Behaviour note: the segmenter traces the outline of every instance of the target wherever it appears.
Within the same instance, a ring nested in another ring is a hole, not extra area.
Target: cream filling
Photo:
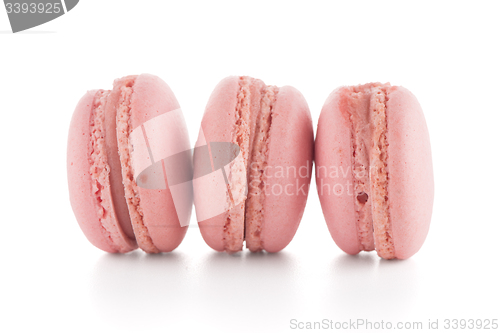
[[[90,131],[91,135],[90,142],[90,152],[89,157],[92,192],[94,195],[97,206],[97,213],[103,233],[108,240],[108,244],[116,251],[120,250],[117,246],[112,234],[110,231],[112,227],[110,223],[109,215],[111,211],[111,204],[105,194],[104,188],[109,188],[109,167],[107,161],[107,156],[105,151],[104,132],[104,109],[109,91],[98,91],[94,97],[93,106],[90,122]]]
[[[263,92],[260,107],[260,111],[257,117],[257,121],[255,129],[255,133],[252,152],[250,158],[248,184],[248,196],[246,201],[245,220],[245,235],[246,247],[253,252],[264,250],[261,238],[261,233],[263,225],[264,209],[265,190],[264,186],[265,182],[265,172],[267,165],[270,135],[270,129],[272,121],[272,111],[279,89],[274,86],[267,86]]]
[[[353,147],[352,166],[355,213],[360,250],[370,251],[376,249],[380,257],[387,259],[394,259],[394,243],[392,237],[392,228],[389,213],[389,202],[387,190],[389,177],[387,163],[387,122],[386,113],[387,91],[388,86],[374,85],[366,85],[352,88],[347,100],[347,107],[352,126],[351,137]]]
[[[223,228],[223,237],[224,247],[227,252],[234,252],[241,251],[243,245],[244,235],[244,224],[237,221],[244,221],[245,209],[245,194],[247,175],[248,156],[250,136],[250,78],[246,77],[240,77],[239,84],[240,87],[237,98],[237,103],[235,111],[235,124],[232,141],[239,146],[242,159],[236,159],[231,163],[228,178],[228,189],[227,193],[228,206],[231,207],[226,218],[225,224]],[[234,203],[230,193],[238,193],[235,197],[244,199],[238,203]]]
[[[387,122],[386,109],[387,95],[383,88],[376,88],[372,94],[370,104],[371,123],[373,124],[372,143],[372,148],[370,152],[370,170],[372,201],[372,211],[374,231],[375,247],[380,257],[387,259],[391,259],[395,258],[394,242],[392,236],[392,229],[389,212],[388,185],[389,176],[387,162],[387,149],[388,145],[387,138]]]
[[[117,132],[119,156],[120,156],[122,176],[127,204],[129,211],[136,239],[140,248],[149,253],[158,253],[159,251],[153,243],[147,228],[144,224],[144,215],[140,203],[140,198],[137,184],[134,179],[134,175],[131,160],[131,153],[133,149],[132,145],[129,139],[131,133],[133,129],[131,125],[131,99],[133,92],[133,85],[136,80],[129,80],[121,88],[121,94],[119,104],[117,110]]]
[[[235,125],[232,139],[233,143],[238,144],[242,158],[240,163],[231,163],[228,179],[229,184],[227,200],[231,208],[226,218],[223,232],[224,236],[224,247],[227,252],[236,252],[241,250],[244,242],[251,251],[259,251],[263,249],[261,234],[263,224],[265,192],[264,188],[265,180],[264,171],[267,165],[270,129],[272,120],[272,111],[279,88],[272,86],[266,86],[260,92],[260,101],[258,109],[252,111],[251,102],[251,84],[254,79],[247,77],[240,77],[235,116]],[[250,119],[253,112],[257,112],[254,133],[251,133]],[[232,200],[235,193],[237,197],[245,198],[241,203],[234,204]],[[253,137],[253,143],[249,142]],[[249,192],[245,195],[245,189]]]
[[[373,225],[371,210],[371,202],[369,168],[369,151],[371,142],[367,139],[370,135],[370,128],[367,110],[369,109],[368,101],[363,91],[356,91],[351,94],[349,101],[350,117],[352,125],[351,138],[353,147],[352,166],[355,211],[358,239],[360,246],[360,250],[370,251],[374,250]]]

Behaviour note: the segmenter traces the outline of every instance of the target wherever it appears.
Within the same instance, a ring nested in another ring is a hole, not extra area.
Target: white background
[[[182,332],[292,332],[290,320],[307,321],[364,319],[381,322],[422,321],[425,329],[430,318],[443,328],[445,319],[500,319],[499,290],[499,182],[500,13],[499,2],[463,2],[237,1],[111,1],[83,0],[69,13],[53,21],[19,34],[12,34],[4,8],[0,7],[0,30],[1,190],[0,332]],[[126,255],[109,255],[93,247],[80,231],[69,204],[66,176],[66,141],[70,118],[77,102],[87,89],[110,88],[115,77],[148,72],[162,77],[175,92],[184,112],[193,144],[206,102],[216,83],[228,75],[249,75],[275,85],[293,85],[306,96],[315,128],[323,102],[334,87],[378,81],[405,86],[415,94],[423,107],[430,131],[435,175],[435,204],[430,231],[423,248],[413,257],[404,261],[385,261],[370,253],[350,257],[337,248],[327,230],[313,181],[303,220],[292,243],[279,254],[216,254],[202,241],[194,216],[184,242],[172,254],[146,255],[139,250]]]

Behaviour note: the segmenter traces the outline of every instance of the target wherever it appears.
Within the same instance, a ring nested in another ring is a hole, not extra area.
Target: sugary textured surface
[[[203,119],[199,142],[203,141],[201,135],[206,142],[232,142],[239,145],[243,163],[233,163],[230,169],[228,193],[234,194],[243,191],[248,183],[248,192],[241,203],[233,204],[233,197],[228,194],[228,210],[217,216],[199,222],[201,233],[208,245],[218,251],[236,252],[242,249],[243,239],[247,242],[246,246],[252,251],[266,250],[272,252],[278,251],[285,247],[293,237],[300,221],[306,202],[313,158],[313,138],[312,123],[307,105],[301,94],[296,90],[290,87],[279,88],[265,85],[262,81],[247,77],[230,77],[221,81],[210,97]],[[309,163],[309,172],[303,171],[304,177],[294,176],[293,172],[276,178],[271,171],[270,176],[264,171],[278,167],[298,170],[303,165],[305,170]],[[198,201],[211,199],[196,195],[204,190],[195,186],[195,206],[199,209],[203,205]],[[201,162],[195,157],[195,171]],[[275,185],[275,193],[270,192],[271,185]],[[285,193],[285,185],[288,191],[291,195]]]
[[[353,255],[362,250],[371,250],[374,244],[379,256],[388,259],[398,258],[403,259],[413,255],[421,247],[429,228],[433,197],[433,181],[431,156],[429,139],[424,117],[420,107],[414,96],[402,87],[393,87],[377,83],[353,87],[343,87],[334,91],[326,101],[320,116],[316,141],[316,181],[324,214],[332,237],[342,250]]]
[[[129,139],[130,133],[147,121],[167,112],[180,108],[170,88],[158,77],[147,74],[137,76],[131,76],[116,80],[112,91],[94,91],[85,95],[76,108],[70,128],[68,144],[68,179],[72,206],[80,226],[89,240],[98,247],[109,252],[127,252],[137,247],[136,240],[141,248],[147,252],[168,252],[176,248],[184,237],[187,227],[181,227],[169,188],[163,189],[145,189],[137,186],[134,178],[133,157],[134,146]],[[168,142],[158,144],[168,145],[189,148],[188,130],[183,130],[184,135]],[[190,213],[184,216],[189,221]],[[180,123],[175,126],[186,126]],[[186,220],[181,225],[187,225]]]

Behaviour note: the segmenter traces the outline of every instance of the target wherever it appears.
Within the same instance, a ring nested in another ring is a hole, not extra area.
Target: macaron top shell
[[[301,93],[295,88],[288,86],[282,86],[279,91],[273,113],[273,118],[270,135],[271,139],[269,145],[268,167],[266,181],[266,186],[268,193],[265,197],[264,206],[264,225],[261,236],[261,241],[264,249],[268,252],[276,252],[281,250],[289,244],[296,232],[305,209],[311,177],[313,171],[314,149],[314,137],[310,112],[306,101]]]
[[[389,94],[387,105],[388,139],[389,143],[388,150],[388,167],[391,177],[388,186],[389,197],[392,198],[389,210],[392,221],[392,228],[396,258],[401,259],[409,258],[419,250],[424,242],[429,230],[432,212],[434,196],[434,188],[432,160],[428,130],[422,109],[416,97],[409,91],[402,87],[398,87]]]

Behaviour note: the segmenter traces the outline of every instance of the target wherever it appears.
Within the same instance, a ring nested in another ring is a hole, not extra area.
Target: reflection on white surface
[[[303,305],[297,292],[299,285],[297,267],[293,257],[286,253],[269,254],[265,253],[247,253],[236,255],[227,255],[223,253],[213,253],[207,257],[200,270],[201,276],[199,288],[200,302],[206,306],[199,309],[207,321],[215,321],[211,316],[218,313],[223,313],[227,315],[226,319],[230,325],[237,325],[242,322],[252,321],[252,325],[269,327],[269,325],[283,328],[286,318],[280,319],[281,316],[297,312]]]
[[[326,304],[334,305],[335,310],[344,317],[373,317],[377,318],[390,316],[400,318],[410,313],[419,289],[416,262],[410,258],[406,260],[384,260],[377,257],[375,253],[363,253],[355,256],[347,255],[341,255],[335,258],[329,270],[332,282],[328,289],[329,300],[324,299]]]
[[[164,321],[169,319],[169,328],[174,324],[178,329],[193,326],[237,328],[241,331],[246,331],[241,325],[247,322],[252,329],[281,330],[288,328],[291,319],[310,321],[327,319],[342,320],[361,318],[402,318],[410,316],[419,290],[417,265],[415,261],[382,260],[372,253],[353,256],[341,254],[330,260],[309,260],[307,256],[284,252],[274,254],[245,252],[231,255],[209,251],[196,256],[189,256],[178,252],[156,255],[147,255],[138,251],[125,255],[102,255],[95,265],[90,296],[96,314],[108,323],[129,328],[143,329],[149,324],[156,327]],[[128,318],[126,323],[121,318]]]
[[[161,321],[165,314],[177,311],[179,300],[184,300],[188,291],[187,285],[186,262],[182,254],[176,253],[149,255],[136,251],[126,255],[103,254],[95,265],[92,284],[90,292],[92,307],[98,317],[112,325],[123,325],[123,327],[138,328],[142,326],[148,326],[148,321],[152,323]],[[124,323],[123,318],[128,318]]]
[[[259,326],[267,328],[275,326],[282,329],[286,327],[290,314],[295,313],[303,306],[297,294],[299,288],[297,278],[297,262],[287,253],[270,254],[266,253],[242,253],[231,255],[224,253],[211,252],[194,260],[180,253],[172,253],[156,255],[147,255],[137,251],[126,255],[117,255],[103,254],[95,264],[90,295],[94,310],[101,319],[113,324],[130,328],[143,328],[149,324],[155,327],[163,320],[175,319],[175,325],[180,328],[204,322],[207,327],[221,325],[225,327],[240,325],[246,321],[252,320],[252,328]],[[172,328],[172,321],[165,327]],[[129,318],[125,324],[121,318]]]

